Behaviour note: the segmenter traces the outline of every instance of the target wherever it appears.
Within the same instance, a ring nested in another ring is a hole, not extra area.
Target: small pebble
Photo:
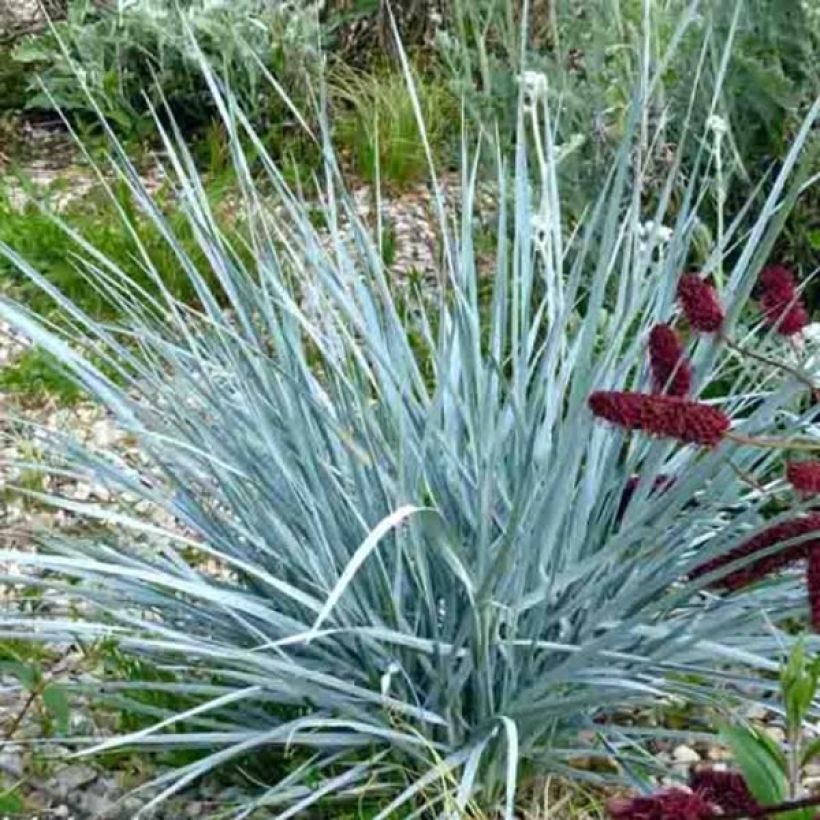
[[[685,745],[678,745],[673,751],[672,756],[675,762],[679,764],[689,764],[698,762],[701,758],[696,751],[690,747]]]
[[[60,770],[51,777],[50,784],[55,792],[65,797],[74,794],[77,790],[95,780],[97,776],[97,771],[92,767],[86,764],[76,763],[71,764]]]

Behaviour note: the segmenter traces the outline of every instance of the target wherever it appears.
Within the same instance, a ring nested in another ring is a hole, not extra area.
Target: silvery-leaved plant
[[[0,316],[51,353],[138,443],[143,461],[131,463],[55,436],[49,446],[61,470],[92,477],[135,506],[102,506],[39,495],[97,527],[40,536],[37,552],[0,552],[7,582],[40,585],[79,604],[69,611],[3,613],[3,635],[62,644],[108,640],[147,673],[88,686],[94,698],[143,714],[145,728],[77,746],[81,755],[124,749],[197,749],[200,755],[155,777],[150,807],[220,768],[240,774],[255,763],[229,816],[302,816],[320,800],[374,801],[381,819],[404,811],[451,817],[469,812],[513,818],[519,785],[538,771],[607,783],[656,767],[641,742],[667,730],[637,725],[630,709],[675,697],[697,706],[728,696],[755,703],[768,695],[785,635],[776,624],[808,612],[802,578],[778,575],[727,593],[693,572],[773,524],[762,512],[775,488],[765,484],[781,454],[717,439],[711,448],[683,447],[597,424],[587,404],[592,391],[651,389],[645,348],[650,329],[678,314],[676,295],[697,218],[701,177],[678,180],[674,163],[650,220],[671,230],[661,259],[635,253],[645,227],[641,129],[645,100],[635,99],[630,134],[580,225],[565,226],[544,88],[520,118],[513,156],[485,157],[464,147],[460,202],[447,202],[433,185],[440,244],[438,293],[407,309],[379,252],[379,232],[358,218],[326,137],[317,182],[323,205],[320,227],[312,203],[288,184],[243,113],[202,65],[229,136],[247,241],[243,249],[231,244],[213,212],[184,142],[157,118],[177,206],[200,245],[207,272],[188,255],[122,149],[112,141],[111,169],[166,240],[198,294],[195,305],[176,302],[125,213],[123,222],[157,288],[142,292],[90,242],[75,234],[80,269],[123,318],[117,325],[90,319],[9,247],[4,256],[53,296],[64,321],[47,323],[7,298],[0,302]],[[689,392],[742,432],[753,435],[786,419],[795,435],[810,429],[812,412],[799,403],[806,389],[792,376],[757,385],[727,352],[719,334],[691,340]],[[813,107],[759,209],[726,224],[722,330],[730,337],[806,170],[802,159],[817,107]],[[486,282],[474,251],[473,199],[489,162],[500,194],[493,271]],[[155,522],[152,505],[174,519],[176,527]],[[245,150],[253,151],[264,179],[252,175]],[[321,318],[302,302],[307,281]],[[735,572],[753,555],[721,569]]]

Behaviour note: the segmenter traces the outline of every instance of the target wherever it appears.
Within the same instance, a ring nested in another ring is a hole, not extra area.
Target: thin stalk
[[[10,742],[20,726],[24,718],[30,710],[34,702],[40,693],[40,687],[35,687],[30,692],[24,704],[15,716],[12,722],[4,734],[3,743]]]
[[[816,400],[820,401],[820,390],[811,381],[808,375],[790,366],[764,355],[748,349],[723,334],[722,338],[728,347],[740,354],[749,357],[767,365],[781,370],[789,374],[800,381],[807,386]]]
[[[560,38],[558,18],[557,7],[558,0],[550,0],[548,7],[549,23],[555,56],[560,60],[561,51],[560,44]]]
[[[743,811],[731,813],[714,815],[715,819],[726,820],[746,820],[749,818],[764,818],[798,809],[811,807],[820,805],[820,796],[813,796],[797,800],[792,800],[769,806],[763,807],[753,812]]]
[[[788,752],[787,756],[789,796],[793,800],[797,799],[800,792],[800,779],[801,769],[799,756],[800,754],[800,745],[801,727],[799,723],[795,726],[790,726],[787,739],[788,743]]]
[[[716,167],[717,205],[717,235],[719,252],[715,274],[715,279],[718,287],[721,291],[724,285],[723,262],[725,228],[724,223],[725,192],[724,187],[722,155],[722,144],[723,132],[719,129],[714,130],[715,135],[714,152]]]
[[[768,437],[745,436],[739,433],[729,432],[725,434],[725,438],[739,444],[767,449],[784,449],[810,451],[816,451],[820,450],[820,442],[807,439],[795,439]]]

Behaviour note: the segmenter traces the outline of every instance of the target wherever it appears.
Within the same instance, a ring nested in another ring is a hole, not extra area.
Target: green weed
[[[0,393],[6,392],[25,402],[38,402],[47,396],[53,397],[63,405],[71,405],[81,400],[85,395],[73,380],[65,376],[52,356],[46,352],[33,347],[28,349],[19,357],[0,371]]]
[[[357,173],[367,181],[373,182],[379,177],[382,183],[402,189],[425,180],[428,171],[424,143],[420,133],[412,98],[403,75],[395,71],[365,74],[346,67],[338,67],[331,78],[332,95],[337,104],[334,132],[340,154],[350,160]],[[425,126],[426,136],[437,159],[446,164],[449,152],[457,142],[460,133],[457,101],[442,82],[430,77],[419,79],[417,90]]]

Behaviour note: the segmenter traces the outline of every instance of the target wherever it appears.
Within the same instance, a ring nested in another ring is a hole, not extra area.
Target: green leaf
[[[41,677],[41,671],[39,664],[8,661],[6,662],[0,662],[0,672],[16,677],[24,689],[31,691],[36,687]]]
[[[770,747],[761,740],[761,735],[748,727],[726,725],[721,728],[720,735],[731,750],[753,796],[762,804],[775,804],[785,801],[787,792],[787,781],[780,763],[772,754]]]
[[[811,741],[803,750],[801,757],[801,767],[806,765],[817,756],[820,755],[820,736]]]
[[[17,790],[17,784],[0,792],[0,813],[7,815],[22,815],[24,811],[24,802]]]
[[[817,814],[816,807],[806,807],[808,808],[799,809],[779,815],[783,820],[815,820]]]
[[[792,730],[798,730],[810,710],[817,688],[817,659],[808,660],[805,651],[802,641],[798,641],[793,648],[786,663],[783,667],[781,673],[781,687],[786,708],[787,725]]]
[[[798,640],[793,647],[781,674],[781,679],[784,683],[795,680],[799,678],[805,665],[805,649],[802,640]]]
[[[14,60],[21,63],[27,63],[40,62],[48,59],[51,54],[51,50],[44,45],[40,39],[25,40],[15,47],[12,55]]]
[[[809,243],[814,250],[820,250],[820,228],[808,230],[807,236]]]
[[[780,770],[784,773],[788,771],[788,766],[786,756],[783,749],[771,736],[764,732],[757,732],[756,736],[758,740],[768,751],[770,755],[776,762]]]
[[[54,720],[59,734],[67,734],[70,727],[70,705],[66,694],[64,688],[56,684],[49,684],[44,690],[42,694],[42,700],[45,707]]]

